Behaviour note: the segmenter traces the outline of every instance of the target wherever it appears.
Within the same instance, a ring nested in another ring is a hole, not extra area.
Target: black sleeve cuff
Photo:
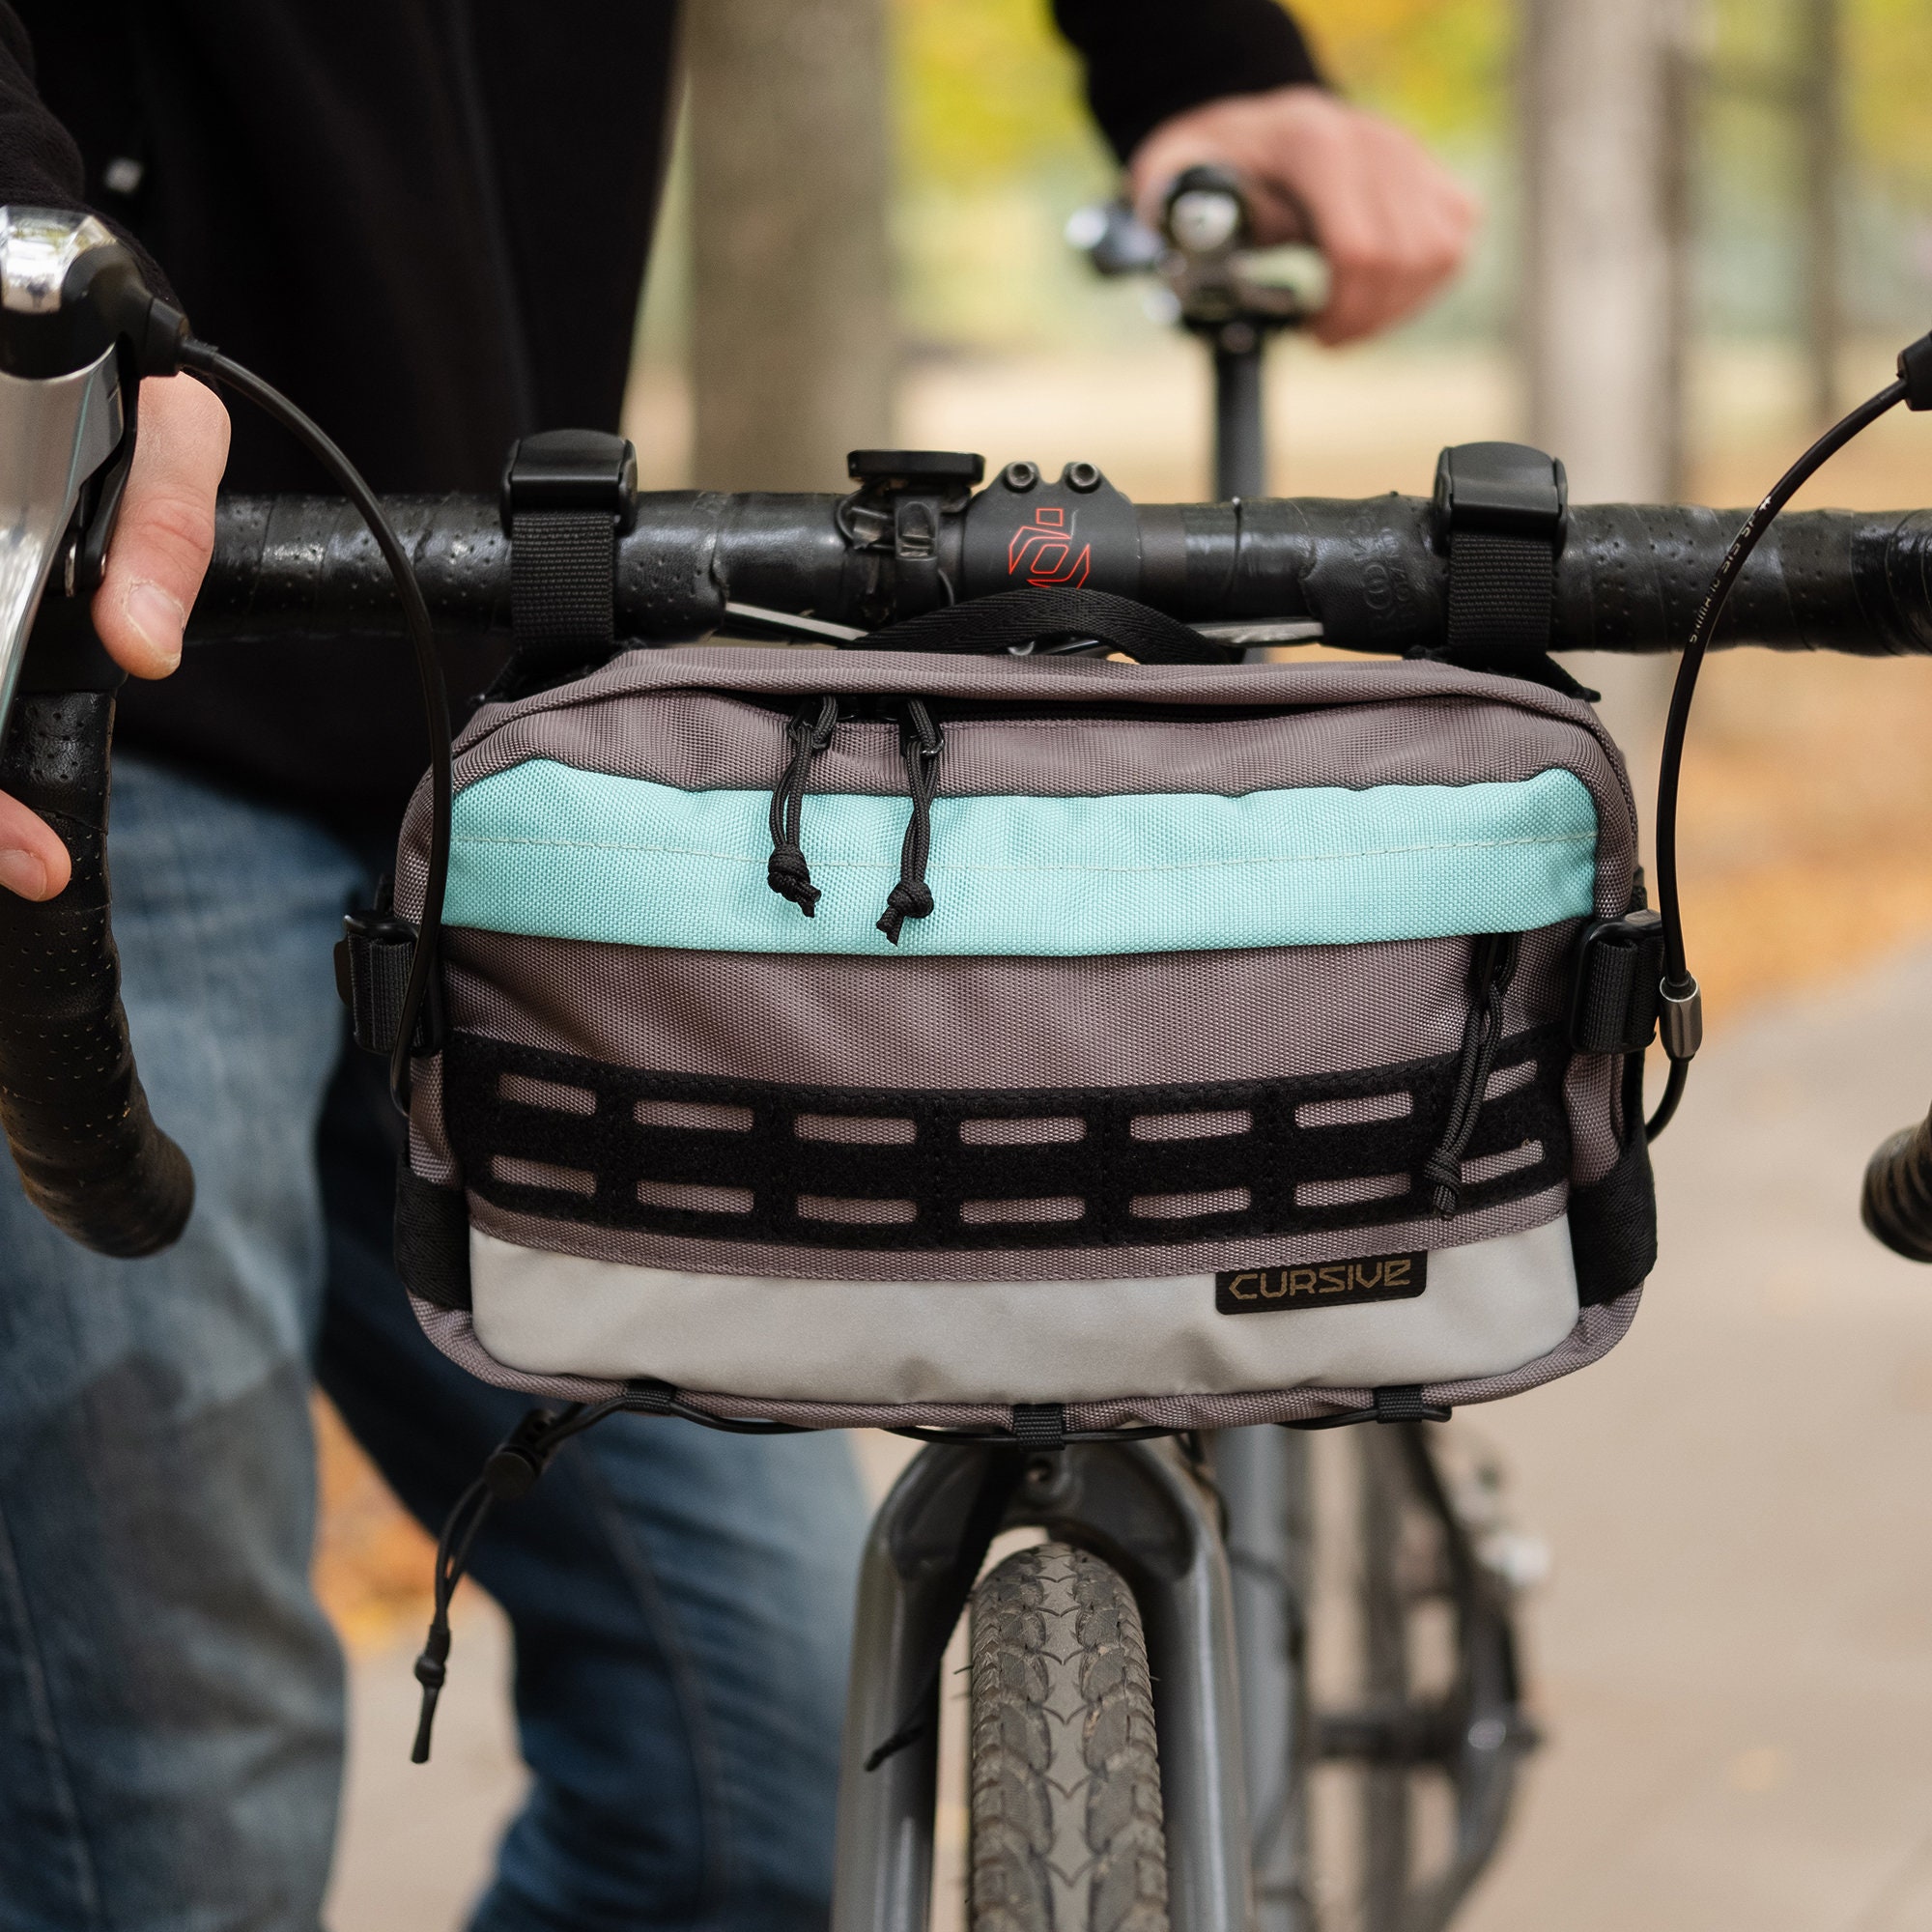
[[[14,9],[0,0],[0,203],[99,214],[85,199],[85,176],[81,154],[70,133],[43,103],[36,89],[31,43]],[[99,217],[134,253],[152,291],[173,300],[172,289],[157,264],[125,225],[104,214]]]
[[[1085,60],[1088,100],[1096,123],[1122,162],[1157,125],[1174,115],[1215,99],[1296,84],[1322,84],[1322,78],[1297,24],[1274,0],[1053,0],[1055,23]]]

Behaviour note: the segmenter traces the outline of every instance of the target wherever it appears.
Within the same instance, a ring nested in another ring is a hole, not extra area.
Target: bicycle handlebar
[[[67,889],[51,901],[33,903],[0,891],[0,1121],[29,1197],[57,1228],[95,1251],[126,1260],[156,1252],[178,1237],[191,1213],[195,1184],[188,1160],[152,1118],[131,1051],[112,932],[106,843],[110,745],[118,674],[89,639],[45,646],[39,639],[27,661],[0,764],[0,788],[40,812],[59,833],[71,853],[71,876]]]
[[[1302,498],[1138,506],[1136,559],[1122,551],[1107,586],[1193,623],[1264,618],[1318,621],[1329,645],[1389,655],[1441,644],[1446,614],[1447,556],[1435,542],[1429,499],[1393,495],[1366,499]],[[849,546],[832,495],[646,493],[617,549],[617,634],[645,643],[691,639],[728,625],[731,603],[863,629],[943,603],[943,589],[920,590],[891,553]],[[1877,656],[1932,654],[1932,512],[1787,511],[1752,556],[1730,601],[1717,643]],[[400,636],[402,623],[384,560],[353,508],[336,498],[236,497],[222,501],[213,561],[190,628],[189,639],[270,642],[298,636],[369,639]],[[1556,573],[1552,649],[1651,653],[1680,649],[1742,513],[1685,506],[1573,505]],[[494,501],[480,497],[384,498],[444,639],[509,634],[511,552]],[[960,599],[1014,587],[1001,554],[994,571],[963,540],[956,516],[940,530],[940,562]]]
[[[74,854],[73,884],[45,906],[0,896],[0,1119],[34,1199],[67,1233],[105,1253],[135,1256],[165,1245],[185,1223],[193,1194],[187,1163],[150,1119],[120,1009],[104,849],[111,689],[77,672],[75,652],[43,647],[44,634],[74,630],[83,603],[55,597],[41,617],[0,782],[55,822]],[[1426,498],[1398,497],[1134,506],[1091,483],[1095,580],[1186,621],[1313,620],[1331,644],[1393,654],[1442,642],[1448,572]],[[693,639],[733,622],[733,605],[807,616],[854,634],[943,602],[1011,588],[1007,548],[973,537],[963,501],[939,516],[936,545],[908,558],[891,539],[855,528],[849,497],[661,493],[643,495],[616,554],[618,634],[649,644]],[[1718,642],[1875,655],[1932,654],[1932,513],[1809,512],[1784,517],[1746,569]],[[220,506],[213,561],[189,638],[271,643],[298,637],[399,638],[404,629],[389,569],[356,510],[337,498],[230,497]],[[1737,518],[1697,508],[1615,505],[1574,508],[1557,568],[1553,647],[1660,652],[1681,645]],[[510,633],[510,547],[494,501],[479,497],[398,497],[385,502],[443,639]]]

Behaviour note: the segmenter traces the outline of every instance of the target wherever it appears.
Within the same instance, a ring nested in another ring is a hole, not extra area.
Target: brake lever
[[[0,736],[4,738],[34,622],[55,565],[61,566],[61,590],[70,595],[95,586],[131,452],[132,429],[122,404],[118,352],[111,346],[85,367],[61,377],[34,379],[0,372]],[[83,550],[87,553],[94,582],[83,585],[79,576]],[[5,260],[0,260],[0,302],[7,290]]]
[[[97,217],[65,212],[7,207],[0,210],[0,744],[4,742],[35,617],[57,566],[64,594],[77,595],[98,587],[134,451],[139,379],[144,373],[172,373],[187,329],[185,316],[148,290],[132,255]]]

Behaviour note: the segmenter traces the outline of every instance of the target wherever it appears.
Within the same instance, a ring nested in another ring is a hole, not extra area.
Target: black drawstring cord
[[[930,847],[930,809],[936,791],[938,772],[945,746],[943,734],[923,701],[913,697],[904,703],[900,735],[901,753],[908,779],[913,810],[902,843],[900,877],[889,895],[885,911],[876,928],[896,946],[905,919],[924,919],[934,910],[934,900],[924,877]]]
[[[429,1761],[432,1727],[440,1694],[446,1679],[451,1637],[448,1614],[453,1592],[465,1570],[471,1546],[496,1502],[485,1479],[479,1478],[465,1490],[445,1520],[439,1542],[436,1556],[433,1614],[425,1644],[414,1664],[414,1676],[423,1690],[418,1723],[411,1754],[413,1764]]]
[[[768,863],[769,889],[799,907],[807,917],[812,917],[822,893],[811,882],[809,866],[800,844],[803,800],[812,760],[827,748],[838,723],[838,701],[830,696],[819,700],[814,711],[810,705],[801,708],[787,726],[788,760],[772,796],[769,824],[774,847]]]
[[[497,1503],[518,1499],[532,1488],[558,1448],[571,1437],[631,1403],[620,1396],[591,1406],[572,1405],[558,1413],[539,1408],[527,1411],[511,1435],[490,1454],[481,1476],[464,1491],[448,1514],[439,1540],[436,1557],[433,1614],[423,1650],[415,1661],[414,1673],[423,1692],[411,1761],[421,1764],[429,1761],[432,1727],[440,1691],[446,1680],[451,1641],[449,1611],[454,1592],[467,1569],[472,1546]]]
[[[1463,1183],[1460,1164],[1479,1119],[1494,1057],[1502,1036],[1504,1000],[1516,971],[1520,950],[1520,935],[1487,935],[1472,941],[1469,1011],[1464,1030],[1456,1090],[1440,1142],[1423,1164],[1422,1179],[1433,1186],[1432,1202],[1436,1213],[1446,1218],[1459,1211]]]

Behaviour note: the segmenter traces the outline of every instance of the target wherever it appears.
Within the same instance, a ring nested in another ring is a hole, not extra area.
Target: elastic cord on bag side
[[[1430,1185],[1434,1211],[1447,1219],[1460,1208],[1463,1184],[1462,1160],[1479,1121],[1487,1088],[1503,1030],[1503,1006],[1520,955],[1520,935],[1483,935],[1472,942],[1470,973],[1470,1007],[1464,1029],[1456,1087],[1439,1143],[1423,1163],[1422,1179]]]

